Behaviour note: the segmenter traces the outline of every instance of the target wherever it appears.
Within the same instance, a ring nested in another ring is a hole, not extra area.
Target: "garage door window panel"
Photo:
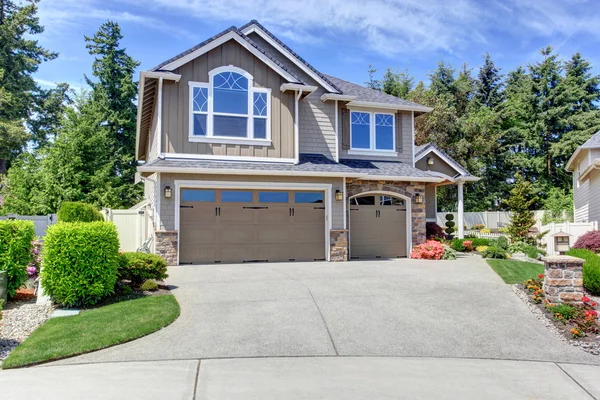
[[[182,189],[182,202],[215,202],[215,191],[213,190],[188,189]]]
[[[253,199],[253,195],[252,191],[222,191],[221,196],[221,201],[224,203],[252,203]]]
[[[323,192],[294,192],[294,202],[298,203],[323,204]]]
[[[259,192],[259,203],[289,203],[289,193],[281,191],[269,191],[267,192]]]

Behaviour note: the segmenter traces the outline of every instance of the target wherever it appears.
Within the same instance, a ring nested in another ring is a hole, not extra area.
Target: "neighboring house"
[[[459,184],[459,204],[462,200],[462,183],[477,179],[433,145],[414,148],[414,118],[432,110],[427,107],[354,84],[319,72],[255,20],[240,28],[232,27],[141,74],[140,81],[136,158],[145,162],[137,169],[145,185],[145,195],[154,224],[156,252],[167,258],[169,264],[320,260],[341,261],[351,258],[392,258],[408,256],[413,245],[424,242],[426,218],[435,221],[435,189],[437,185]]]
[[[573,173],[574,222],[589,222],[600,221],[600,130],[577,149],[567,163],[566,170]]]

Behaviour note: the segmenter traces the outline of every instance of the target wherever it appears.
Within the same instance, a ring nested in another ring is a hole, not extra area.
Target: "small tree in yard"
[[[520,241],[535,244],[535,239],[529,236],[529,229],[535,225],[535,219],[533,211],[531,211],[531,207],[538,199],[533,193],[531,183],[527,181],[519,174],[517,174],[515,186],[510,193],[510,197],[505,202],[512,213],[507,227],[507,231],[511,241],[516,242]]]

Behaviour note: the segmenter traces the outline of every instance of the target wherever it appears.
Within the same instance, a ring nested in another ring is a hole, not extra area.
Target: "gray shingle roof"
[[[417,180],[421,178],[439,178],[438,174],[420,170],[402,162],[343,159],[338,163],[319,154],[301,154],[299,164],[266,163],[248,162],[177,159],[156,159],[140,167],[140,171],[150,172],[157,169],[167,169],[188,170],[193,173],[196,169],[231,170],[247,171],[249,175],[254,171],[274,171],[329,173],[339,176],[357,177],[366,176],[382,176],[413,177]]]
[[[342,91],[324,74],[319,71],[315,68],[298,54],[294,51],[256,20],[252,20],[238,29],[242,31],[246,28],[252,25],[256,25],[258,27],[273,40],[283,47],[308,68],[315,73],[335,89],[342,94]]]
[[[451,162],[451,166],[458,170],[464,176],[472,176],[465,168],[451,157],[445,152],[433,143],[429,143],[419,146],[415,146],[415,153],[414,155],[415,159],[421,155],[421,154],[425,153],[430,150],[435,149],[444,156]]]
[[[422,105],[396,97],[382,92],[378,90],[367,88],[341,79],[328,75],[326,76],[341,90],[344,95],[356,96],[355,100],[390,104],[397,105],[415,107],[424,107]]]
[[[581,146],[579,147],[584,148],[593,148],[600,147],[600,131],[596,133]]]
[[[171,63],[191,53],[215,40],[231,32],[238,34],[243,39],[263,54],[285,71],[296,79],[296,83],[304,84],[304,82],[299,78],[283,64],[274,57],[259,46],[234,26],[232,26],[227,29],[208,39],[179,54],[151,69],[150,71],[160,71],[162,67]]]

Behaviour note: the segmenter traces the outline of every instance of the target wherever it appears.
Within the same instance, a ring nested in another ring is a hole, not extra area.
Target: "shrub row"
[[[119,254],[119,241],[115,225],[111,222],[97,221],[95,222],[77,222],[69,223],[61,222],[48,228],[44,244],[42,263],[43,268],[42,275],[44,289],[54,302],[68,307],[93,305],[114,292],[116,282],[120,279],[127,279],[137,286],[150,279],[162,280],[167,277],[166,271],[167,265],[166,261],[158,255],[142,253],[127,253]]]
[[[0,222],[0,270],[6,271],[8,283],[8,296],[13,297],[17,289],[21,287],[27,278],[27,273],[26,268],[32,258],[31,252],[32,248],[32,243],[35,237],[35,226],[32,221],[20,220],[6,220]]]
[[[583,249],[571,249],[566,254],[586,260],[583,266],[583,279],[585,288],[596,295],[600,295],[600,257],[591,250]]]
[[[92,205],[79,202],[63,202],[57,214],[59,222],[85,222],[104,221],[103,215]]]

